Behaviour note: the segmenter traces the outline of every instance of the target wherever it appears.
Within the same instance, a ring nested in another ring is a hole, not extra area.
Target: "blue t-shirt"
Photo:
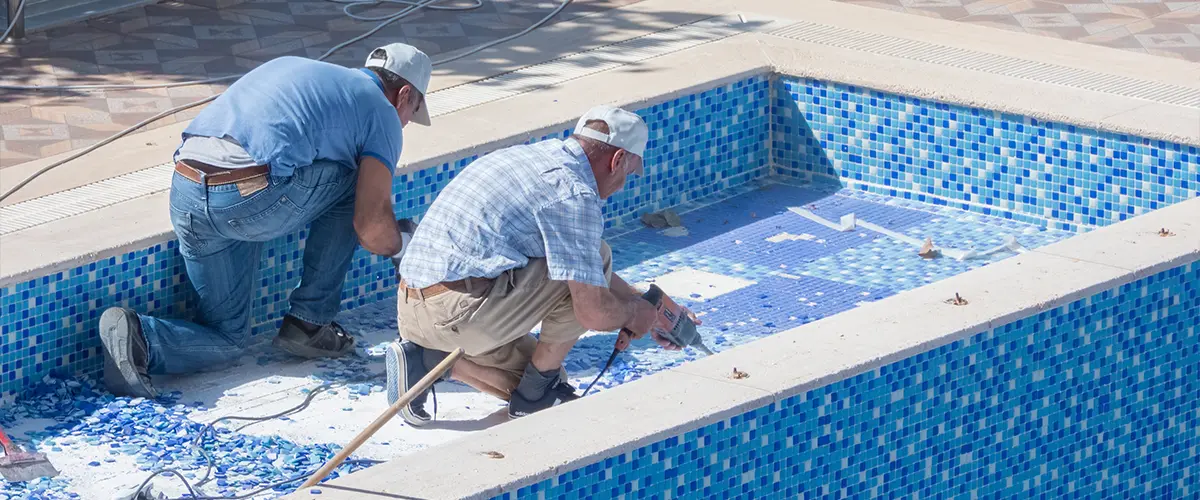
[[[402,146],[402,125],[394,107],[386,99],[377,76],[365,69],[351,69],[329,63],[293,56],[285,56],[266,62],[239,79],[197,116],[183,132],[183,136],[227,137],[237,142],[258,165],[270,165],[273,175],[290,176],[295,169],[310,165],[317,160],[333,161],[355,170],[361,158],[368,156],[378,159],[394,174]]]

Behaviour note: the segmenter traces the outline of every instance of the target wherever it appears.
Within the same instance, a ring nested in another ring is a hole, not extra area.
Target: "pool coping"
[[[521,95],[479,105],[438,117],[435,127],[408,127],[400,172],[409,172],[534,138],[569,126],[586,108],[602,102],[631,107],[644,106],[753,75],[771,73],[845,83],[890,92],[1192,145],[1200,145],[1200,108],[1176,106],[1139,99],[801,41],[768,34],[756,26],[745,33]],[[1075,68],[1200,90],[1200,65],[1116,50],[821,0],[806,2],[802,7],[775,0],[730,1],[648,0],[620,9],[632,27],[639,19],[656,21],[645,26],[620,30],[607,38],[585,42],[584,49],[715,16],[739,16],[749,24],[774,22],[773,28],[799,21]],[[0,287],[173,239],[164,191],[5,235],[0,246]],[[474,57],[439,68],[433,86],[443,89],[563,56],[562,45],[583,42],[571,28],[588,21],[586,17],[537,31],[513,43],[491,48]],[[148,132],[151,145],[118,154],[115,161],[130,162],[135,156],[148,168],[169,158],[174,146],[167,139],[185,124]],[[539,57],[527,47],[555,47],[558,51]],[[509,62],[499,65],[485,63],[498,58]]]

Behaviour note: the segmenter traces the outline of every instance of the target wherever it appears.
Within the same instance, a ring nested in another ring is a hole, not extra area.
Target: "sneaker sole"
[[[125,311],[118,309],[109,309],[102,314],[99,322],[100,338],[104,348],[104,374],[105,384],[109,391],[119,395],[128,395],[153,399],[157,397],[157,391],[143,384],[131,360],[130,343],[131,328],[130,321],[135,321]],[[118,360],[112,353],[118,353],[122,359]]]
[[[401,391],[399,387],[408,387],[406,357],[399,342],[392,342],[388,347],[385,354],[385,363],[387,386],[387,398],[389,405],[395,404],[406,391]],[[399,412],[403,420],[413,427],[423,427],[429,421],[419,417],[411,412],[408,405],[404,405]]]
[[[343,357],[354,351],[355,347],[353,343],[347,344],[347,348],[342,351],[331,351],[313,348],[303,344],[287,339],[276,336],[272,341],[272,345],[277,348],[296,356],[310,359],[331,358],[338,358]]]

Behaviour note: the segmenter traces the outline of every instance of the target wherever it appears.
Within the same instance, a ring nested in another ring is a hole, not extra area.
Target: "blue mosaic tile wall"
[[[101,365],[95,324],[105,308],[116,305],[130,306],[139,312],[180,317],[192,310],[193,293],[173,241],[54,274],[0,288],[0,391],[11,394],[49,374],[98,373]],[[634,221],[641,212],[669,207],[765,176],[769,173],[769,101],[770,77],[763,75],[637,110],[650,126],[651,135],[646,156],[647,176],[631,180],[626,189],[609,199],[605,210],[608,227]],[[255,334],[275,332],[287,307],[287,296],[299,281],[305,230],[267,244],[260,266],[260,287],[252,303]],[[403,217],[420,216],[454,174],[478,157],[473,156],[395,178],[394,185],[396,212]],[[360,250],[355,255],[342,296],[344,308],[352,308],[394,297],[396,284],[391,263]],[[568,136],[569,129],[536,140]]]
[[[1200,320],[1200,265],[1194,263],[1175,268],[745,413],[559,475],[554,478],[505,493],[498,498],[726,498],[1194,498],[1199,487],[1200,422],[1200,338],[1194,328]]]
[[[772,89],[772,147],[777,173],[809,179],[840,180],[843,184],[878,194],[907,198],[1071,230],[1111,224],[1200,194],[1200,148],[1034,119],[1023,116],[896,95],[848,85],[785,76],[776,80]]]

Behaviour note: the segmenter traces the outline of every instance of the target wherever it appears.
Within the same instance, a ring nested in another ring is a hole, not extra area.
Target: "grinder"
[[[694,347],[709,355],[713,354],[703,343],[695,324],[687,314],[684,309],[668,296],[656,285],[652,285],[642,298],[654,305],[659,312],[659,318],[651,329],[651,333],[656,334],[679,348]],[[615,351],[623,351],[632,342],[632,332],[623,328],[620,333],[615,347]]]
[[[666,340],[679,348],[694,347],[708,355],[713,355],[712,351],[705,346],[696,326],[683,307],[679,305],[657,286],[652,284],[647,292],[641,297],[655,306],[659,313],[657,320],[651,328],[650,333]],[[633,340],[633,332],[623,328],[619,333],[617,341],[613,351],[605,365],[590,386],[582,394],[586,395],[611,365],[619,353],[627,348]]]

